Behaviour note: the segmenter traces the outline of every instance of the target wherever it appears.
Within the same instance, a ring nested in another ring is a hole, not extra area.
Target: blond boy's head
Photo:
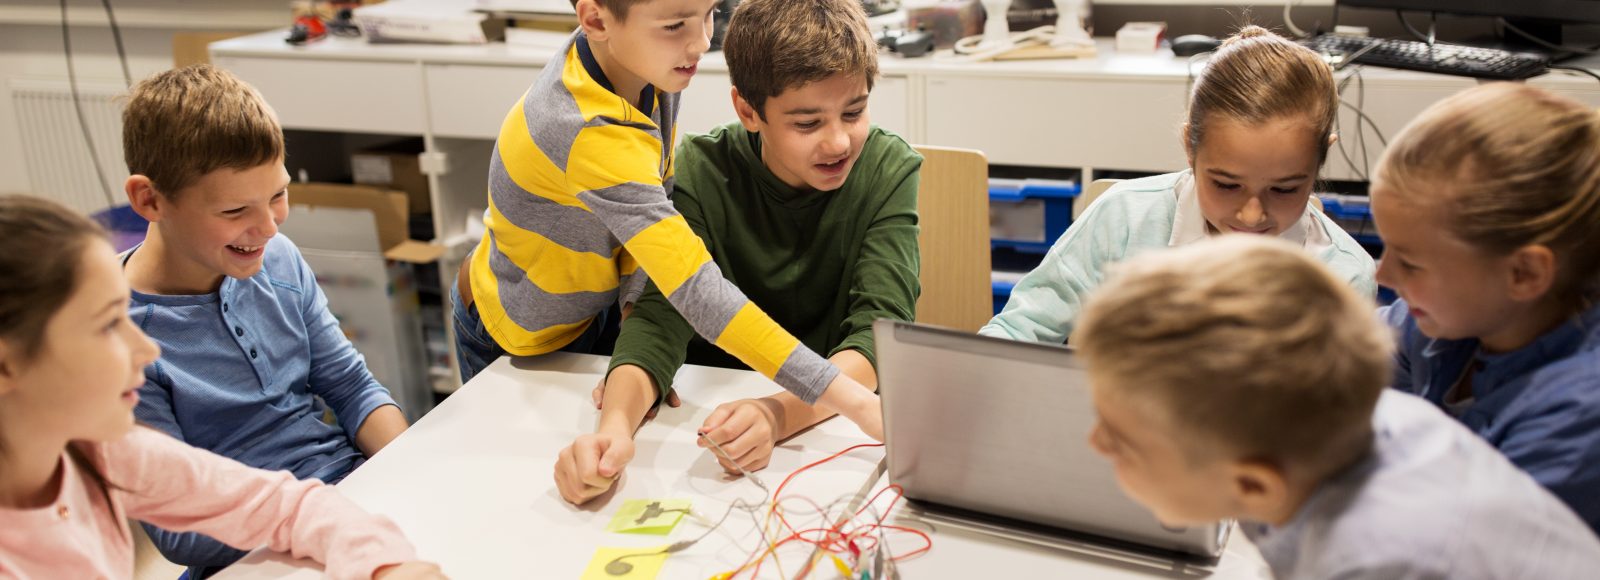
[[[1370,445],[1370,418],[1378,397],[1390,378],[1390,334],[1374,319],[1372,306],[1301,249],[1277,239],[1232,234],[1189,246],[1145,255],[1122,264],[1088,303],[1076,340],[1088,366],[1101,419],[1091,442],[1112,459],[1125,489],[1168,523],[1192,523],[1236,516],[1269,521],[1290,512],[1316,482],[1360,457]]]
[[[282,131],[275,114],[256,90],[227,71],[207,65],[194,65],[161,73],[142,81],[133,88],[123,115],[123,138],[126,163],[131,174],[147,176],[158,192],[172,198],[203,176],[219,169],[249,170],[284,158],[284,141]]]

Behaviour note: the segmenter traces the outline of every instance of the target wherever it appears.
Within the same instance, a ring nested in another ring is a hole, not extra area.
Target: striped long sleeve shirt
[[[556,351],[581,335],[597,314],[614,302],[632,302],[642,290],[646,272],[697,333],[808,403],[815,402],[840,370],[790,335],[721,275],[705,246],[670,202],[677,96],[646,87],[638,108],[614,91],[580,31],[505,117],[491,160],[485,234],[470,260],[472,295],[486,329],[509,354],[527,356]]]

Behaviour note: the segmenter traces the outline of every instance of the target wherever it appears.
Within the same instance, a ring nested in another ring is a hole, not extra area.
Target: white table
[[[392,517],[417,547],[421,558],[439,563],[452,578],[579,577],[598,546],[657,546],[698,535],[705,528],[685,518],[669,538],[615,534],[603,530],[623,500],[635,498],[690,498],[696,511],[718,518],[734,498],[759,499],[763,493],[748,481],[725,477],[712,456],[695,445],[695,430],[719,402],[774,393],[778,387],[753,372],[687,366],[679,374],[683,407],[664,410],[637,433],[637,454],[614,493],[579,509],[561,500],[551,476],[557,454],[579,433],[591,431],[597,417],[589,396],[606,366],[605,357],[556,353],[538,359],[500,359],[343,481],[338,488],[366,509]],[[996,577],[1107,578],[1174,577],[1174,571],[1142,569],[1110,560],[933,526],[898,512],[892,523],[933,531],[933,550],[901,564],[906,578],[991,578]],[[736,567],[759,541],[750,517],[734,512],[727,525],[697,545],[667,559],[662,578],[704,578]],[[850,423],[835,418],[781,445],[759,477],[773,489],[793,470],[850,446],[871,441]],[[884,455],[881,447],[851,453],[800,475],[784,492],[826,502],[855,492]],[[311,561],[258,551],[217,577],[224,580],[320,577],[320,567]],[[1242,535],[1234,534],[1214,578],[1267,578],[1259,557]],[[790,576],[810,550],[796,544],[779,552]],[[889,538],[898,553],[921,544],[904,535]],[[812,577],[837,577],[831,566]],[[762,577],[777,577],[769,559]]]

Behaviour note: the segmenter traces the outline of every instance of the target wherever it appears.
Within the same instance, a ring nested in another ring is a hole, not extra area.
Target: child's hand
[[[414,580],[447,579],[440,567],[432,563],[415,561],[398,564],[384,566],[377,569],[373,575],[373,580]]]
[[[767,467],[775,445],[775,434],[778,428],[776,415],[766,405],[766,401],[761,399],[746,399],[726,403],[716,408],[701,427],[700,432],[717,443],[724,452],[746,471],[755,471]],[[725,472],[739,474],[739,469],[714,453]],[[702,438],[696,441],[700,447],[709,449],[710,445]]]
[[[562,498],[576,505],[584,503],[610,490],[622,470],[633,457],[635,450],[634,443],[630,436],[607,433],[596,433],[579,436],[574,443],[561,451],[555,469],[554,478]]]
[[[606,380],[603,377],[592,392],[592,396],[596,409],[603,409],[602,403],[606,384]],[[669,407],[676,408],[681,405],[681,401],[675,389],[669,392],[665,404]],[[661,405],[657,405],[646,411],[645,419],[653,419],[656,415]]]

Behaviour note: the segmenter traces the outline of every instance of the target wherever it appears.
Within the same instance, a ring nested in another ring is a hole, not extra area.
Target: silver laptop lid
[[[1163,527],[1149,511],[1125,496],[1119,489],[1111,464],[1089,447],[1087,439],[1095,421],[1087,377],[1070,348],[998,339],[902,322],[879,320],[874,325],[879,385],[884,414],[889,477],[911,499],[1130,542],[1154,548],[1205,556],[1219,555],[1225,537],[1221,525],[1175,530]]]

